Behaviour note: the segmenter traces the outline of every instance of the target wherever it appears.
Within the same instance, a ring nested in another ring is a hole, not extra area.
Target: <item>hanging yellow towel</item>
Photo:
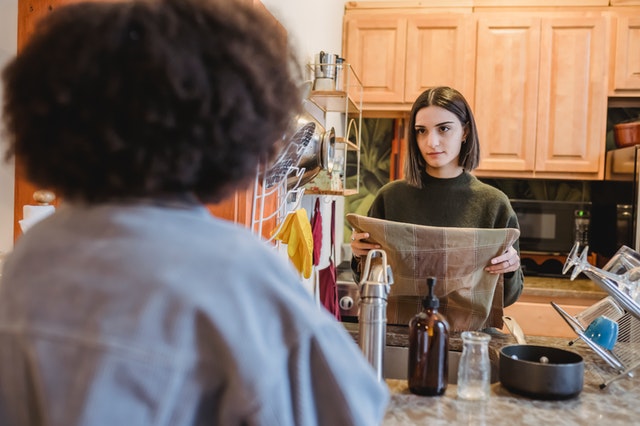
[[[280,241],[287,244],[287,252],[291,260],[300,273],[306,278],[310,278],[312,267],[313,243],[312,229],[305,209],[301,208],[293,212],[289,213],[275,238]]]

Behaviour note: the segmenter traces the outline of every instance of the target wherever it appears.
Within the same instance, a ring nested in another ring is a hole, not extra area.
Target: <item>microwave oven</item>
[[[549,201],[529,200],[511,200],[511,204],[517,216],[520,228],[520,234],[519,243],[521,252],[534,252],[552,255],[567,255],[576,241],[587,246],[589,242],[590,215],[591,202],[583,202]]]

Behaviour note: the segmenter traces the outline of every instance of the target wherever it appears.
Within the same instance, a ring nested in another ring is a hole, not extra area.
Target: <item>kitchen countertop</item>
[[[524,286],[522,295],[561,298],[579,297],[585,299],[590,299],[599,300],[608,295],[601,287],[591,280],[587,278],[576,278],[574,281],[567,278],[561,278],[534,276],[525,276],[524,281]]]
[[[640,385],[637,378],[623,377],[600,390],[601,384],[616,376],[611,368],[590,348],[581,340],[569,348],[568,339],[530,336],[527,343],[569,349],[583,356],[585,363],[584,387],[579,396],[570,400],[558,401],[534,400],[511,393],[498,382],[491,385],[491,397],[486,401],[467,401],[456,399],[456,385],[449,385],[444,395],[439,397],[426,397],[414,395],[409,392],[406,380],[386,379],[391,393],[391,399],[383,422],[384,426],[422,424],[437,425],[502,425],[531,425],[550,424],[564,426],[604,423],[608,426],[638,424],[640,420]],[[408,327],[388,326],[387,331],[387,346],[407,346]],[[492,330],[491,348],[497,350],[505,345],[517,343],[512,337],[497,330]],[[461,338],[455,332],[450,339],[450,350],[461,350]],[[358,323],[343,323],[346,328],[357,341]]]

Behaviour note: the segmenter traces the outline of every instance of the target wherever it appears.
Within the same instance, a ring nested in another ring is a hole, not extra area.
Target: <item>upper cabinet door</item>
[[[615,69],[614,90],[640,90],[640,16],[636,16],[624,15],[619,16],[617,20],[617,34],[615,50]]]
[[[407,37],[405,79],[406,77],[404,101],[412,103],[425,89],[436,86],[449,86],[459,90],[471,103],[473,98],[473,71],[475,64],[475,40],[474,21],[471,14],[429,14],[410,17],[407,22]]]
[[[578,14],[568,17],[553,17],[542,20],[538,111],[536,172],[598,173],[603,171],[606,134],[607,95],[607,19],[601,16],[592,17]],[[640,49],[635,55],[640,55]]]
[[[363,84],[363,103],[402,103],[404,98],[404,71],[406,35],[406,19],[398,16],[381,15],[365,16],[345,16],[345,30],[343,39],[345,43],[343,53],[346,62],[350,63]]]
[[[481,160],[479,170],[525,172],[533,172],[535,164],[535,146],[540,38],[540,19],[528,16],[511,14],[507,15],[486,15],[478,17],[477,34],[477,56],[474,111],[479,133]]]

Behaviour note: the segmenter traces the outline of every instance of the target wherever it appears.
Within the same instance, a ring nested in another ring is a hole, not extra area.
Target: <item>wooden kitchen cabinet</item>
[[[615,12],[616,30],[616,35],[613,50],[615,56],[614,65],[612,94],[626,96],[640,96],[640,8],[620,8]]]
[[[481,176],[504,177],[535,177],[573,179],[601,179],[604,174],[604,163],[607,99],[607,62],[608,18],[598,13],[569,13],[565,12],[521,13],[498,13],[478,14],[476,75],[474,108],[481,141],[481,163],[475,174]]]
[[[516,17],[505,15],[479,17],[477,27],[477,37],[478,53],[476,61],[476,82],[474,112],[479,134],[481,158],[479,171],[490,170],[533,171],[535,162],[535,150],[536,146],[535,131],[537,108],[540,38],[540,20],[532,16],[520,16]]]
[[[344,21],[343,56],[351,65],[363,84],[363,109],[369,104],[378,104],[383,103],[390,107],[396,107],[404,103],[404,70],[406,35],[406,18],[399,16],[347,16]]]
[[[369,111],[408,111],[416,97],[429,87],[443,85],[455,87],[465,94],[472,96],[473,73],[468,72],[473,68],[475,48],[475,35],[471,13],[431,10],[384,13],[368,10],[364,13],[357,11],[350,13],[348,8],[344,18],[343,47],[343,56],[353,67],[363,84],[363,109]]]
[[[347,3],[344,19],[343,52],[362,80],[365,116],[373,112],[388,112],[390,116],[406,113],[417,96],[429,86],[448,85],[459,89],[474,108],[481,139],[481,163],[475,174],[482,177],[570,179],[601,179],[604,175],[609,48],[612,39],[611,20],[606,8],[572,8],[560,11],[556,8],[483,7],[438,9],[418,4],[411,10],[386,4],[386,8],[367,2]],[[629,31],[629,39],[634,43],[635,32]]]
[[[437,86],[448,86],[456,88],[466,97],[469,102],[473,101],[474,72],[468,72],[475,67],[475,23],[470,14],[440,14],[434,13],[423,16],[413,16],[407,20],[407,37],[405,67],[405,89],[404,100],[410,104],[423,92],[430,87]]]

